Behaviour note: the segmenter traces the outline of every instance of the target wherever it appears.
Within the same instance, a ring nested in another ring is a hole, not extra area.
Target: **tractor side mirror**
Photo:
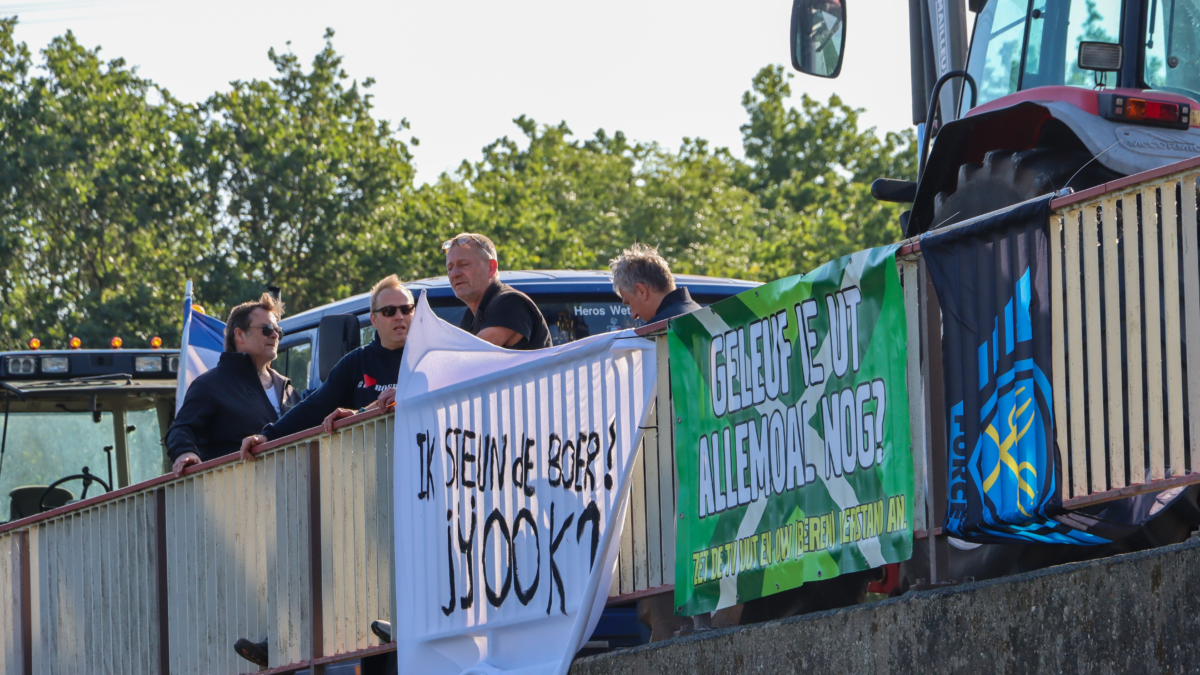
[[[349,314],[325,315],[321,320],[318,329],[318,370],[322,382],[328,379],[329,373],[340,359],[351,351],[360,346],[359,317]]]
[[[846,0],[794,0],[793,4],[790,36],[792,65],[796,70],[811,75],[827,78],[836,78],[840,73],[844,54],[846,27]]]

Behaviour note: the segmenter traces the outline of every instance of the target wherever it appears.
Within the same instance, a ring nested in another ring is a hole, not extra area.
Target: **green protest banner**
[[[912,552],[913,474],[906,382],[907,328],[894,245],[860,252],[834,260],[808,274],[779,280],[671,321],[668,334],[679,489],[675,600],[678,614],[694,615],[795,588],[805,583],[908,559]]]

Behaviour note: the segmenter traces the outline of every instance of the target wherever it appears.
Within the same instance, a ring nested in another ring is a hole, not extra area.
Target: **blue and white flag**
[[[176,413],[182,405],[187,388],[198,376],[217,366],[221,354],[224,350],[224,339],[225,323],[208,316],[193,306],[192,282],[188,281],[185,294],[180,366],[178,372],[176,402]]]

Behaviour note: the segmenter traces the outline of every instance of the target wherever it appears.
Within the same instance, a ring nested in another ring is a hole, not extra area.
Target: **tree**
[[[825,107],[806,95],[801,98],[801,110],[785,107],[784,101],[791,93],[788,74],[779,66],[769,66],[760,70],[742,101],[750,120],[741,127],[746,158],[745,169],[737,175],[737,182],[758,196],[770,215],[757,256],[769,278],[811,270],[823,262],[854,251],[897,241],[903,236],[899,226],[900,205],[875,201],[869,194],[869,183],[879,177],[916,180],[916,139],[911,130],[878,136],[873,128],[859,130],[860,109],[848,107],[835,94]]]
[[[311,70],[305,73],[295,54],[268,52],[279,76],[266,81],[233,82],[230,92],[216,94],[202,107],[206,116],[206,134],[202,149],[208,189],[210,216],[219,224],[221,265],[216,265],[204,293],[219,298],[223,307],[258,294],[265,285],[281,286],[292,309],[316,306],[360,292],[375,281],[375,272],[359,265],[360,250],[369,250],[380,233],[403,229],[396,207],[411,194],[412,169],[409,151],[389,123],[372,118],[371,79],[350,82],[332,45],[333,31],[327,29],[325,48],[314,57]]]
[[[513,120],[520,134],[484,146],[479,158],[425,186],[414,187],[410,151],[398,135],[409,126],[374,120],[369,80],[351,81],[332,45],[332,30],[307,71],[292,53],[268,52],[278,75],[265,81],[237,81],[199,105],[182,103],[117,59],[105,62],[68,34],[49,43],[37,77],[28,48],[13,41],[14,18],[0,24],[0,336],[10,349],[34,334],[53,345],[76,333],[90,346],[103,346],[109,337],[178,339],[178,305],[185,279],[197,281],[197,298],[216,316],[272,285],[280,286],[293,313],[364,291],[377,279],[393,272],[408,280],[443,274],[442,241],[460,231],[481,231],[496,240],[504,269],[603,269],[619,251],[636,241],[657,245],[677,272],[767,280],[802,272],[845,253],[899,239],[899,207],[871,199],[868,184],[877,177],[914,178],[916,142],[911,132],[881,136],[859,126],[859,111],[832,97],[827,106],[802,96],[799,109],[788,107],[789,77],[776,65],[760,70],[742,101],[749,119],[742,127],[744,160],[699,138],[685,138],[677,149],[630,141],[623,133],[598,130],[589,139],[576,139],[566,122],[546,125],[524,116]]]
[[[0,323],[5,347],[14,348],[33,335],[50,344],[64,345],[69,334],[80,336],[88,347],[106,346],[112,334],[145,341],[155,333],[171,341],[178,340],[180,288],[202,259],[205,241],[211,231],[202,211],[198,211],[194,182],[182,155],[199,134],[199,121],[192,108],[179,103],[166,91],[139,76],[120,59],[103,62],[97,49],[83,49],[70,32],[52,41],[43,52],[42,75],[31,76],[32,59],[26,46],[12,40],[16,19],[0,20],[0,86],[4,96],[0,108],[0,153],[0,261]]]

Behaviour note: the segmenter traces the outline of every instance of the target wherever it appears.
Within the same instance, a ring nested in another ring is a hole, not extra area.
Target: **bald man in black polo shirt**
[[[533,350],[552,346],[548,327],[538,307],[528,296],[500,282],[498,275],[498,263],[495,246],[489,238],[481,234],[463,233],[443,243],[442,247],[446,254],[448,279],[455,295],[467,305],[467,310],[460,322],[460,328],[492,344],[515,350]]]

